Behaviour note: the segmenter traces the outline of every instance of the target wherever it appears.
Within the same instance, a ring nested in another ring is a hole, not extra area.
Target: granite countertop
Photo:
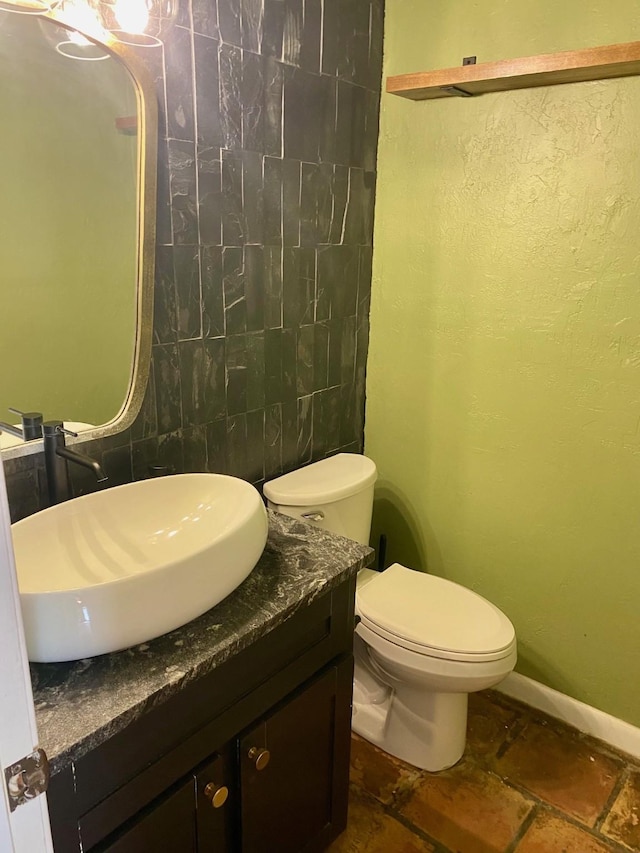
[[[373,550],[297,520],[270,511],[268,540],[262,557],[248,578],[227,598],[197,619],[166,635],[124,651],[73,662],[50,664],[32,664],[31,671],[40,747],[46,750],[54,774],[70,763],[116,734],[158,704],[165,701],[193,681],[202,677],[282,623],[296,611],[337,585],[373,560]]]

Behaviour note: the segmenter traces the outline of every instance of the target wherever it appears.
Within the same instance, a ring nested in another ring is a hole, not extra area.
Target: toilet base
[[[356,681],[354,688],[352,730],[384,751],[418,768],[432,772],[443,770],[454,765],[462,756],[465,749],[468,699],[468,693],[432,693],[407,687],[398,691],[390,689],[386,698],[378,703],[368,702],[366,695]]]

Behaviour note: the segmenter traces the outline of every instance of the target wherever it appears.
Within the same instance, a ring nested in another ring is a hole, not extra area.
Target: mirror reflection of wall
[[[113,420],[121,410],[129,390],[135,345],[138,265],[138,144],[135,132],[136,94],[131,77],[115,57],[86,62],[61,55],[55,48],[66,31],[41,18],[0,12],[0,188],[0,421],[10,418],[7,407],[42,411],[46,417],[99,425]]]

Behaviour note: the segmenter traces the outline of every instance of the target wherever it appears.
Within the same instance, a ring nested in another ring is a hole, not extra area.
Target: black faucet
[[[62,421],[48,421],[43,424],[45,464],[49,499],[51,505],[66,501],[72,497],[71,481],[68,466],[69,461],[76,463],[93,471],[98,481],[102,482],[108,480],[107,476],[99,463],[87,455],[72,450],[65,445],[65,435],[77,437],[77,433],[65,429]]]
[[[43,422],[43,415],[38,412],[23,412],[11,407],[7,410],[21,417],[22,428],[0,421],[0,432],[5,432],[27,441],[42,438],[43,432],[42,428]]]

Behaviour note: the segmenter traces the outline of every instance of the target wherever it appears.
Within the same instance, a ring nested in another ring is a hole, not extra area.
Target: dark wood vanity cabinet
[[[346,826],[353,663],[352,654],[354,581],[348,581],[299,611],[246,649],[143,716],[52,778],[49,799],[55,853],[157,853],[299,853],[323,850]]]

